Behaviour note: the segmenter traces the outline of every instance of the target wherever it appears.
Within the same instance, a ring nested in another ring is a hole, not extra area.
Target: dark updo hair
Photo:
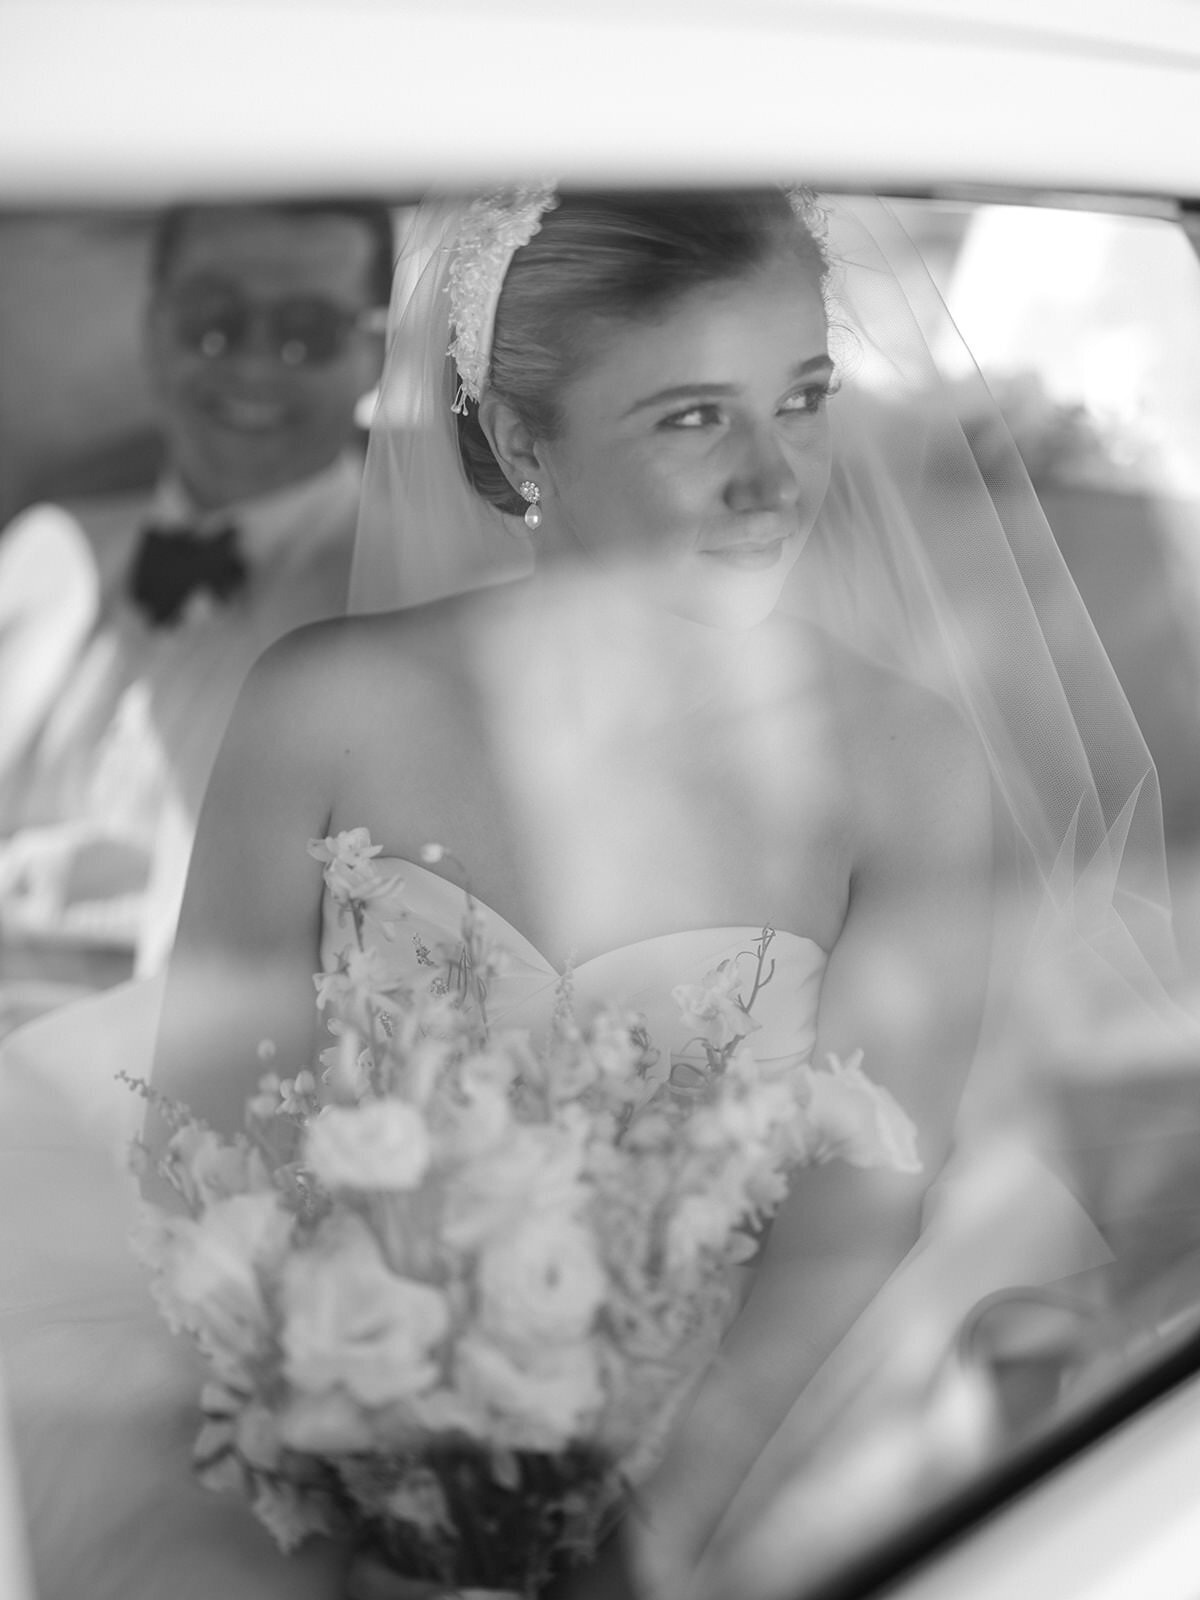
[[[592,193],[560,197],[558,206],[544,215],[539,233],[511,259],[497,307],[487,389],[507,403],[538,439],[553,439],[561,426],[559,395],[592,354],[599,325],[616,321],[654,321],[673,302],[695,289],[736,279],[778,258],[791,256],[824,287],[829,265],[813,223],[797,213],[783,189],[762,189],[712,193]],[[477,404],[468,400],[466,411],[456,415],[459,451],[469,483],[479,495],[505,513],[520,514],[526,505],[506,479],[480,424]]]

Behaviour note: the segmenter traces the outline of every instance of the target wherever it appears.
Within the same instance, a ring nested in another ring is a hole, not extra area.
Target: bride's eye
[[[660,419],[659,427],[673,429],[690,430],[719,425],[724,419],[719,406],[713,403],[700,403],[670,414]]]
[[[786,397],[779,407],[780,415],[814,415],[820,412],[829,398],[836,394],[840,386],[833,378],[822,383],[806,385]]]

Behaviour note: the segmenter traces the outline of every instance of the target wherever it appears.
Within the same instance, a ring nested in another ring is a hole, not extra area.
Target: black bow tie
[[[179,621],[189,597],[202,590],[218,601],[228,601],[245,583],[249,570],[238,548],[236,528],[228,525],[204,536],[174,527],[168,530],[146,527],[130,570],[128,586],[130,595],[154,626],[170,626]]]

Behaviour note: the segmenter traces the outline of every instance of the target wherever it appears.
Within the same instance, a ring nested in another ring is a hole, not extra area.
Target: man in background
[[[140,971],[154,970],[169,952],[197,813],[221,737],[245,675],[260,651],[293,627],[345,609],[362,459],[354,444],[356,407],[378,380],[393,261],[391,215],[376,204],[313,201],[172,209],[161,216],[152,244],[144,349],[165,448],[163,472],[151,489],[68,505],[32,507],[0,534],[0,923],[9,1012],[0,999],[0,1031],[57,999],[110,980],[136,957]],[[71,989],[31,982],[56,970],[72,978]]]

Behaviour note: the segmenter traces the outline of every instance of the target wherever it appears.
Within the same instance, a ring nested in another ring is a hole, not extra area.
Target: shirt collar
[[[196,509],[179,477],[167,471],[157,485],[148,513],[149,519],[168,533],[174,524],[202,534],[235,523],[241,548],[251,566],[260,566],[283,554],[300,559],[315,544],[344,533],[347,521],[353,517],[361,488],[361,459],[351,451],[344,452],[318,474],[267,494],[210,511]]]

